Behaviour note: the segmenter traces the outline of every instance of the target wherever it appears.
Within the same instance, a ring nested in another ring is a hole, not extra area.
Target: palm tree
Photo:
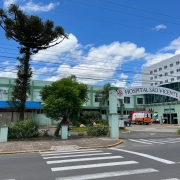
[[[99,101],[99,105],[100,107],[104,106],[106,107],[106,111],[108,112],[108,108],[109,94],[109,89],[111,85],[112,84],[108,83],[104,85],[102,90],[97,91],[95,96],[100,96],[101,98],[100,103]],[[121,118],[123,115],[123,105],[124,107],[123,100],[121,99],[119,99],[120,108],[121,112]],[[108,115],[105,116],[108,118]]]

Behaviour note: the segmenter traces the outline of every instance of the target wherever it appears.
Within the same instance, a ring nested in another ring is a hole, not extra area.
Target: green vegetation
[[[9,127],[8,134],[8,138],[13,139],[18,138],[16,139],[29,138],[38,137],[39,135],[39,130],[38,132],[39,127],[38,123],[36,121],[30,120],[25,120],[23,121],[19,121],[15,123],[12,123]]]
[[[43,102],[42,106],[43,106],[44,113],[45,113],[47,117],[58,120],[62,120],[57,128],[55,132],[55,136],[58,136],[61,124],[64,124],[65,121],[69,119],[76,119],[78,116],[78,114],[81,110],[82,104],[87,101],[88,97],[88,88],[86,84],[77,82],[73,75],[72,77],[66,78],[62,78],[62,79],[52,83],[51,85],[43,87],[42,92],[41,90],[41,95]]]
[[[90,127],[91,126],[93,126],[93,123],[98,121],[100,118],[100,114],[101,116],[100,112],[96,111],[83,111],[82,113],[84,117],[84,118],[88,119]]]
[[[23,56],[16,59],[20,62],[16,67],[17,71],[17,79],[15,80],[15,84],[12,91],[12,95],[11,99],[8,103],[12,108],[20,113],[19,119],[24,121],[24,113],[26,109],[25,103],[30,93],[30,80],[32,76],[32,69],[29,62],[31,55],[37,54],[40,50],[44,50],[48,48],[56,45],[62,42],[65,38],[69,37],[64,33],[64,29],[60,26],[54,27],[53,21],[47,20],[44,22],[42,22],[42,19],[37,16],[31,15],[32,16],[26,15],[16,4],[11,4],[7,11],[0,8],[0,27],[5,31],[5,35],[7,39],[11,40],[11,39],[19,43],[19,54]]]
[[[97,136],[95,137],[100,136],[107,136],[109,132],[109,127],[101,126],[93,126],[89,128],[87,132],[88,136]]]
[[[177,132],[180,136],[180,128]]]

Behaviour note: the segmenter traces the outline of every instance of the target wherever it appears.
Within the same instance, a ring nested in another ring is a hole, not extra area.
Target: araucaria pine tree
[[[31,15],[26,15],[16,4],[11,4],[6,11],[0,8],[0,24],[1,28],[5,31],[5,35],[7,39],[12,39],[19,43],[19,52],[22,56],[17,58],[20,64],[16,66],[17,70],[17,78],[15,81],[15,86],[13,87],[11,100],[8,102],[12,108],[20,113],[19,119],[22,120],[24,119],[24,113],[26,109],[25,105],[27,98],[30,93],[30,84],[31,78],[33,73],[29,63],[31,55],[37,54],[40,50],[43,50],[56,45],[62,42],[66,38],[68,38],[67,34],[65,34],[64,29],[60,26],[54,27],[54,22],[49,20],[44,21],[43,23],[42,19],[37,16]]]

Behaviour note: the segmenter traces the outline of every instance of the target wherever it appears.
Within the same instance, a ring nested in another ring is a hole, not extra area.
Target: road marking
[[[79,154],[88,153],[92,153],[96,152],[94,153],[99,152],[104,152],[102,151],[77,151],[79,152],[75,152],[71,153],[73,152],[67,153],[59,153],[45,154],[41,154],[41,156],[46,156],[55,155],[59,155],[57,154],[61,155],[72,154]]]
[[[145,141],[152,143],[163,144],[165,143],[153,141],[151,140],[139,139],[139,140],[143,141],[147,142]]]
[[[89,180],[91,179],[106,178],[114,177],[123,176],[129,175],[142,174],[156,172],[160,172],[157,170],[152,168],[149,168],[145,169],[140,169],[132,170],[120,171],[110,172],[104,173],[90,174],[77,176],[61,177],[54,179],[57,180]]]
[[[89,158],[84,158],[72,159],[60,160],[52,161],[48,161],[45,163],[50,164],[62,163],[75,162],[85,161],[100,160],[111,159],[115,159],[124,158],[121,156],[109,156],[105,157],[97,157],[91,158],[93,157]]]
[[[164,180],[180,180],[176,178],[171,178],[169,179],[161,179]]]
[[[75,166],[59,167],[51,168],[51,169],[53,172],[58,171],[73,170],[79,169],[94,168],[101,167],[114,166],[123,165],[134,164],[138,164],[138,162],[134,161],[121,161],[123,162],[118,162],[102,163],[96,164],[80,165]]]
[[[176,162],[171,161],[164,159],[160,158],[150,155],[142,153],[131,151],[122,149],[110,148],[111,149],[118,151],[125,152],[137,155],[151,159],[153,159],[153,160],[161,162],[167,164],[176,164]]]
[[[56,151],[44,152],[40,152],[40,154],[46,154],[50,153],[48,154],[53,153],[60,153],[63,152],[61,153],[66,152],[73,152],[71,153],[78,151],[82,151],[82,150],[70,150],[71,151],[67,150],[62,150],[64,151]],[[83,150],[83,151],[89,151],[89,149],[85,150]],[[97,149],[91,149],[91,151],[92,151]]]
[[[108,155],[113,153],[95,153],[93,154],[83,154],[73,155],[59,156],[45,157],[42,158],[44,159],[48,159],[59,158],[63,158],[76,157],[90,156],[104,155]]]
[[[130,139],[128,140],[133,141],[145,144],[151,144],[153,143],[149,143],[136,140],[132,139]]]

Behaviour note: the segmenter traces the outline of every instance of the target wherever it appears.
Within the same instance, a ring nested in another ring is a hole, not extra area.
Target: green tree
[[[100,107],[104,106],[106,107],[106,111],[108,112],[108,108],[109,94],[109,89],[111,85],[112,84],[108,83],[106,84],[102,87],[104,88],[96,92],[96,96],[101,98],[100,99],[99,105]],[[121,116],[123,116],[123,108],[124,106],[123,101],[122,99],[118,99],[119,101],[120,106]]]
[[[93,126],[93,123],[98,120],[100,119],[100,112],[96,111],[82,111],[82,114],[84,118],[88,119],[90,127],[91,126]]]
[[[5,35],[8,40],[12,39],[20,44],[19,48],[18,46],[19,52],[22,56],[17,58],[20,64],[16,66],[17,70],[17,78],[15,81],[15,85],[12,92],[12,99],[8,102],[12,108],[20,112],[20,120],[24,120],[25,104],[27,98],[30,93],[30,81],[33,73],[29,63],[30,59],[30,56],[37,53],[41,50],[43,50],[56,45],[63,41],[64,39],[68,37],[64,32],[64,29],[60,26],[54,27],[53,21],[47,20],[43,23],[42,19],[37,16],[31,15],[26,15],[16,4],[11,4],[8,8],[7,12],[0,8],[0,24],[1,28],[5,31]]]
[[[64,123],[67,119],[77,116],[80,111],[83,104],[84,103],[88,100],[88,87],[86,84],[77,82],[76,79],[66,78],[62,79],[52,83],[51,85],[43,87],[41,91],[41,95],[43,102],[42,106],[47,117],[58,120],[61,116],[62,120],[57,128],[55,132],[55,136],[58,136],[60,128],[60,125]]]

